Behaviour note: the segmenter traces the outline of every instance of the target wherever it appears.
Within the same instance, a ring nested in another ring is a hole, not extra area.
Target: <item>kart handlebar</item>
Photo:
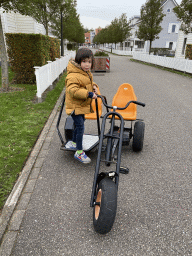
[[[99,95],[96,96],[100,98],[101,98],[102,102],[107,109],[110,108],[110,109],[114,109],[114,107],[115,107],[115,108],[119,110],[123,110],[127,108],[130,104],[131,103],[132,103],[145,107],[145,103],[140,102],[136,101],[129,101],[126,105],[125,107],[120,107],[111,106],[107,105],[106,101],[105,101],[103,96]]]

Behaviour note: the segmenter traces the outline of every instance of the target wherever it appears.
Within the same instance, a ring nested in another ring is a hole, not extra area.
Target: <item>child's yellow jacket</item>
[[[93,85],[96,85],[98,88],[97,84],[93,83],[93,77],[90,71],[86,72],[81,69],[81,66],[71,59],[67,67],[67,76],[65,81],[66,89],[65,104],[66,110],[66,112],[69,116],[74,110],[76,115],[83,114],[88,114],[92,112],[91,103],[92,99],[87,97],[89,92],[93,92]]]

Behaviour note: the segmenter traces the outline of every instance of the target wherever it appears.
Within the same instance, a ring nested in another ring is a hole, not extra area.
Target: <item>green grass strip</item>
[[[44,126],[56,103],[64,87],[66,74],[63,74],[60,79],[55,88],[47,93],[45,100],[41,103],[35,104],[34,99],[36,95],[36,85],[24,84],[11,85],[9,86],[20,87],[24,89],[23,91],[18,91],[6,93],[0,93],[0,160],[0,208],[1,210],[18,177],[40,133]],[[9,79],[11,80],[13,76],[10,71]]]

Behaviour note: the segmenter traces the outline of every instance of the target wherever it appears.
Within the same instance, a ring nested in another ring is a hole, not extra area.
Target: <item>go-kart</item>
[[[132,138],[132,145],[133,151],[141,151],[143,147],[145,125],[142,119],[137,119],[137,105],[144,106],[146,105],[142,102],[138,102],[132,86],[127,83],[123,83],[118,89],[112,101],[112,106],[108,105],[106,97],[98,95],[96,100],[92,100],[92,108],[94,109],[94,113],[86,114],[84,118],[88,119],[97,120],[98,135],[85,134],[83,137],[83,151],[89,151],[97,148],[98,152],[92,189],[90,206],[93,207],[93,223],[95,231],[101,234],[107,234],[111,229],[115,219],[117,207],[117,195],[119,179],[119,173],[128,174],[129,169],[121,166],[121,158],[122,146],[128,146]],[[72,135],[75,128],[73,120],[70,116],[66,119],[64,131],[65,135],[65,141],[64,141],[59,129],[59,125],[65,101],[65,97],[64,97],[58,119],[57,126],[58,134],[62,143],[61,150],[76,151],[73,149],[66,148],[67,142],[72,139]],[[104,162],[107,167],[111,166],[111,164],[116,164],[116,171],[101,171],[101,162]],[[106,112],[104,116],[102,116],[102,103],[106,108]],[[110,128],[106,131],[105,127],[108,120]],[[130,127],[125,127],[125,121],[130,123]],[[101,128],[100,125],[100,119],[103,118]]]

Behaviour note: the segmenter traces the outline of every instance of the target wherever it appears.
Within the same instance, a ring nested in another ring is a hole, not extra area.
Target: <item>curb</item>
[[[10,255],[21,224],[23,218],[29,202],[42,166],[50,145],[56,125],[56,117],[58,112],[58,108],[64,96],[65,88],[64,88],[59,97],[56,103],[54,108],[49,117],[27,161],[14,187],[5,204],[0,217],[0,255]]]

